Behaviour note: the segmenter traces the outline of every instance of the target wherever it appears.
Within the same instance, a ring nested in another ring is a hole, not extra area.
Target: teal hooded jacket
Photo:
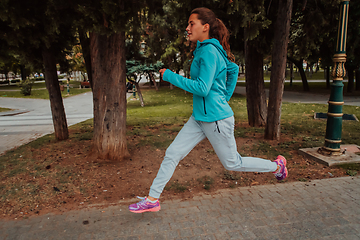
[[[236,86],[239,70],[238,65],[228,60],[226,52],[216,38],[204,40],[203,42],[197,42],[197,46],[193,53],[194,55],[193,61],[191,65],[190,72],[191,79],[186,78],[175,73],[167,69],[163,75],[163,79],[180,88],[193,94],[193,117],[198,121],[209,122],[213,122],[233,116],[234,114],[228,103],[233,93]]]

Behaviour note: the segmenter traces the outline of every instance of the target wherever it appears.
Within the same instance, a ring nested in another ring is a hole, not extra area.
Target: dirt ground
[[[146,196],[152,182],[156,175],[165,153],[165,149],[158,149],[146,146],[138,148],[136,136],[128,137],[128,143],[131,157],[120,162],[100,160],[95,158],[91,151],[91,140],[75,141],[70,139],[61,144],[54,142],[39,148],[31,148],[31,156],[34,161],[25,166],[27,170],[13,178],[3,178],[1,183],[11,185],[18,184],[21,195],[2,204],[0,217],[7,219],[19,219],[51,212],[56,213],[87,207],[93,207],[114,204],[127,204],[135,202],[135,196]],[[210,194],[219,189],[268,184],[280,184],[284,182],[299,181],[309,182],[314,179],[318,179],[345,176],[347,171],[339,168],[330,168],[306,159],[301,156],[295,151],[291,152],[292,158],[287,159],[289,175],[286,181],[278,182],[272,173],[256,173],[232,172],[226,171],[218,159],[209,142],[205,139],[184,159],[179,164],[172,178],[166,187],[160,200],[175,199],[173,198],[190,199],[197,194]],[[256,144],[262,139],[262,134],[248,138],[236,138],[239,149]],[[239,154],[260,157],[266,157],[245,150]],[[277,141],[269,141],[269,145],[277,145]]]

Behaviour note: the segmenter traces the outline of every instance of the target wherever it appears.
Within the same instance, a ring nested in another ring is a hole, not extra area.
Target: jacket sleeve
[[[235,89],[237,82],[239,70],[239,66],[236,64],[232,62],[229,62],[228,66],[227,64],[227,71],[226,90],[226,101],[229,101]]]
[[[215,77],[216,65],[217,56],[213,52],[209,51],[203,51],[199,58],[199,76],[195,79],[189,79],[179,75],[167,69],[163,75],[163,80],[167,81],[176,86],[184,90],[194,94],[202,97],[206,97],[210,90],[213,83]]]

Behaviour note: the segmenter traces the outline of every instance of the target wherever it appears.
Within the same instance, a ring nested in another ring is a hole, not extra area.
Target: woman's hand
[[[168,69],[162,68],[164,69],[160,69],[159,72],[160,74],[162,79],[164,72]]]

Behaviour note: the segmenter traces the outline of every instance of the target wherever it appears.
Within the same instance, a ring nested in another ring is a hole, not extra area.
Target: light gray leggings
[[[156,198],[159,198],[165,186],[172,176],[178,163],[200,142],[207,137],[221,162],[225,168],[230,171],[257,172],[274,172],[277,168],[277,164],[269,160],[251,157],[241,157],[237,150],[236,142],[234,136],[234,116],[214,122],[206,122],[196,121],[192,115],[187,123],[183,127],[167,150],[163,161],[150,189],[149,196]]]

